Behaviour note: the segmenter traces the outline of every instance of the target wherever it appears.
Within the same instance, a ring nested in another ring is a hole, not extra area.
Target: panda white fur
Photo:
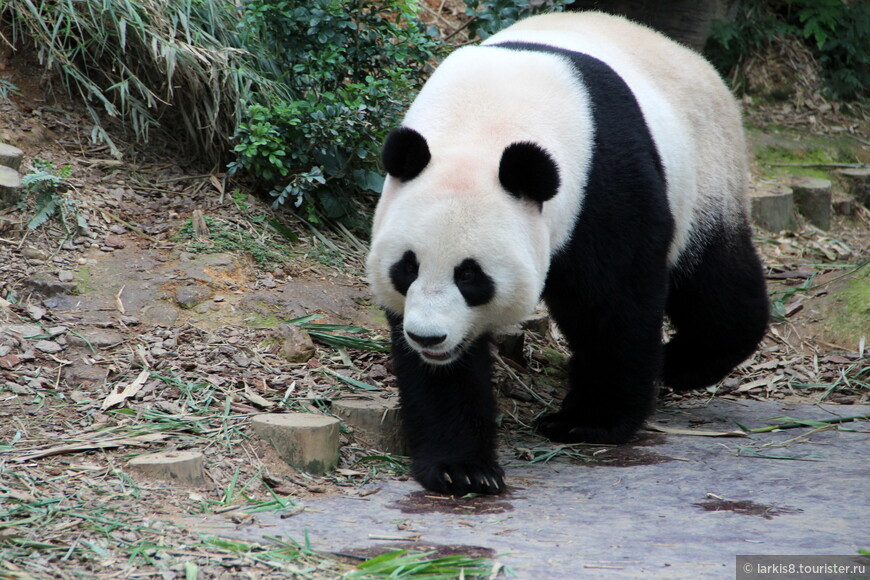
[[[556,14],[528,18],[489,38],[482,46],[460,48],[445,59],[424,86],[401,123],[386,139],[382,157],[388,174],[375,215],[367,268],[373,295],[386,310],[392,327],[393,357],[416,479],[429,490],[455,494],[503,492],[505,483],[495,455],[495,408],[488,341],[495,329],[520,322],[542,297],[572,349],[569,391],[559,411],[541,418],[537,430],[557,442],[623,443],[631,438],[653,408],[658,380],[680,391],[707,386],[723,378],[758,346],[768,322],[768,301],[760,263],[753,248],[746,212],[747,160],[738,106],[712,67],[698,55],[651,30],[618,17],[593,12]],[[677,331],[665,346],[661,339],[665,313]]]

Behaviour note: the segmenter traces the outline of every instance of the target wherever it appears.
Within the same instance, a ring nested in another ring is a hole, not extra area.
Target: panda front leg
[[[537,422],[538,431],[553,441],[568,443],[595,443],[620,444],[630,441],[654,408],[657,391],[657,379],[662,366],[663,350],[661,339],[664,290],[639,302],[626,301],[620,304],[618,300],[592,308],[561,309],[551,304],[550,309],[573,351],[569,367],[569,390],[558,412],[544,416]]]
[[[388,318],[392,328],[392,358],[400,394],[403,422],[411,453],[413,475],[422,486],[431,491],[460,496],[468,493],[495,494],[504,492],[504,473],[496,460],[496,405],[491,381],[492,367],[488,336],[480,337],[470,344],[458,360],[448,365],[427,364],[407,343],[403,334],[401,317],[389,314]]]

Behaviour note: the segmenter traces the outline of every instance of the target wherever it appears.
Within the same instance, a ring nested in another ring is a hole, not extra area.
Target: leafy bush
[[[465,14],[473,18],[467,27],[471,37],[477,37],[484,39],[507,27],[521,19],[538,13],[561,11],[564,0],[549,0],[545,1],[535,0],[465,0],[466,7]]]
[[[863,2],[845,2],[841,0],[738,0],[734,7],[734,18],[729,21],[714,21],[712,34],[704,53],[724,76],[745,57],[766,43],[772,42],[778,37],[795,37],[803,39],[816,56],[822,68],[822,73],[832,98],[851,99],[866,97],[870,91],[870,4]]]
[[[29,37],[46,69],[57,72],[67,91],[86,107],[94,124],[92,139],[108,144],[114,155],[122,155],[106,127],[106,118],[118,118],[138,141],[147,141],[151,130],[159,128],[173,136],[192,156],[213,165],[234,158],[229,170],[246,174],[273,194],[276,204],[305,205],[310,219],[316,219],[315,207],[332,218],[350,215],[352,191],[380,189],[376,155],[387,129],[395,125],[420,82],[435,49],[434,40],[424,33],[411,7],[415,0],[106,0],[82,2],[77,0],[18,0],[0,3],[0,16],[11,23],[17,43]],[[0,97],[5,97],[10,88],[0,84]]]
[[[247,0],[241,4],[246,35],[242,43],[257,57],[261,70],[271,74],[286,87],[286,94],[273,93],[264,99],[254,94],[248,96],[243,119],[236,136],[236,161],[230,164],[231,172],[245,171],[269,187],[276,206],[289,202],[298,207],[305,205],[310,220],[317,221],[316,207],[332,219],[353,216],[353,203],[348,193],[356,189],[379,191],[383,182],[376,165],[378,152],[387,130],[396,124],[421,81],[423,69],[434,54],[435,44],[418,23],[407,2],[378,0]]]
[[[236,17],[231,3],[224,0],[107,0],[83,2],[75,0],[16,0],[12,2],[0,2],[0,16],[10,19],[17,43],[30,38],[42,65],[49,71],[56,72],[69,94],[85,107],[93,122],[92,140],[107,144],[115,156],[122,156],[105,125],[107,118],[118,118],[137,141],[147,141],[151,130],[160,129],[169,133],[195,156],[212,164],[226,158],[239,117],[237,106],[241,94],[253,86],[265,87],[270,83],[246,65],[245,52],[239,49]]]

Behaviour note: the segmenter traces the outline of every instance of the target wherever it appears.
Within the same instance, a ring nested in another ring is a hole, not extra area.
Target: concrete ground
[[[486,556],[504,565],[515,577],[533,579],[631,578],[735,578],[735,555],[774,554],[853,555],[870,546],[870,422],[858,421],[819,431],[810,426],[740,437],[695,436],[679,433],[645,433],[638,443],[597,454],[595,461],[555,458],[543,464],[503,456],[510,488],[506,496],[457,499],[426,493],[413,481],[375,482],[358,494],[309,499],[301,513],[283,518],[275,514],[256,514],[254,522],[239,527],[215,516],[189,523],[201,531],[251,541],[278,536],[302,542],[306,534],[315,550],[370,556],[393,547]],[[771,425],[770,418],[783,416],[815,420],[870,414],[870,406],[789,405],[775,402],[717,400],[704,407],[660,410],[651,421],[668,429],[699,431],[735,431],[737,422],[751,429]]]

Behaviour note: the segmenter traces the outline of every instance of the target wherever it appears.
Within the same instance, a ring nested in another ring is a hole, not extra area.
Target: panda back
[[[737,229],[745,224],[748,169],[739,107],[715,70],[695,52],[650,29],[622,18],[597,12],[550,14],[528,18],[489,38],[485,44],[528,43],[557,47],[591,56],[605,63],[624,80],[634,94],[653,139],[666,174],[668,202],[675,221],[675,230],[669,258],[672,267],[689,253],[701,251],[706,238],[724,230]]]

